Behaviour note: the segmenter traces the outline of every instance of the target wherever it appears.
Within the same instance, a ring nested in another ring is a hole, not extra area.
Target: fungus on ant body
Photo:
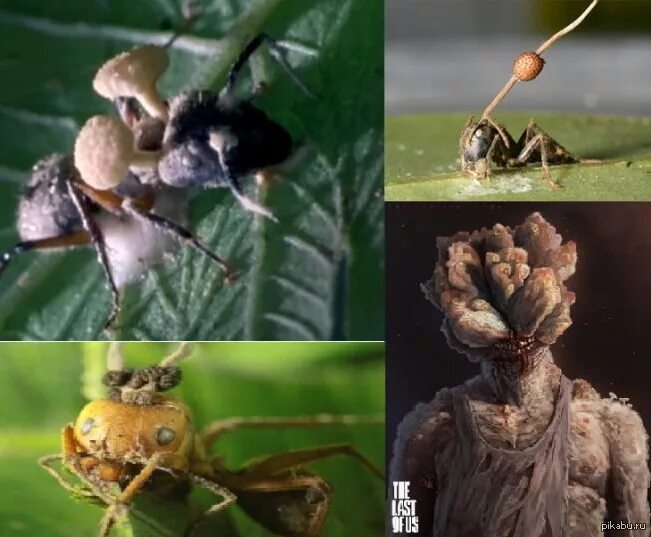
[[[573,155],[531,120],[527,127],[516,141],[503,125],[498,124],[492,119],[491,114],[518,81],[531,81],[539,75],[545,63],[540,55],[558,39],[572,31],[583,21],[596,5],[599,0],[593,0],[580,16],[567,26],[549,38],[535,51],[524,52],[517,57],[513,65],[513,74],[484,111],[479,123],[471,116],[463,127],[459,141],[459,152],[462,172],[479,179],[489,177],[492,163],[500,167],[520,167],[530,163],[541,163],[543,176],[553,188],[558,188],[558,184],[554,182],[549,171],[549,165],[576,163],[580,162],[587,163],[596,161],[583,160]]]
[[[136,370],[123,368],[119,344],[115,344],[109,349],[108,368],[102,382],[109,388],[109,398],[89,402],[74,421],[62,429],[62,454],[42,457],[39,462],[63,487],[77,495],[100,500],[108,506],[100,527],[100,537],[107,537],[116,521],[129,513],[134,496],[146,487],[155,489],[163,481],[168,490],[189,492],[189,482],[203,487],[222,498],[186,527],[186,535],[192,534],[207,516],[237,503],[249,517],[271,532],[288,537],[318,537],[322,533],[332,494],[332,485],[304,466],[337,455],[349,456],[383,481],[382,472],[352,445],[339,444],[296,450],[258,458],[237,470],[227,469],[221,456],[208,456],[211,446],[224,434],[240,428],[284,428],[383,423],[383,419],[373,416],[337,415],[323,414],[290,418],[257,417],[224,419],[210,424],[201,432],[195,432],[190,410],[182,401],[162,394],[182,381],[177,362],[190,354],[188,344],[183,344],[171,355],[163,359],[159,365]],[[81,487],[67,479],[53,463],[58,462],[83,483]]]
[[[251,173],[263,174],[266,170],[287,160],[293,151],[292,138],[285,129],[248,101],[239,102],[234,97],[234,87],[240,72],[253,53],[263,44],[267,43],[273,56],[300,87],[309,93],[282,56],[280,45],[264,33],[249,42],[231,68],[226,86],[221,93],[198,90],[183,93],[173,98],[168,106],[157,93],[156,82],[169,64],[166,47],[144,45],[118,55],[98,70],[92,87],[101,95],[113,101],[120,117],[94,116],[80,130],[74,146],[74,165],[72,156],[50,156],[37,163],[19,204],[17,228],[21,241],[0,257],[0,273],[17,254],[28,251],[56,249],[90,244],[94,247],[104,271],[112,299],[112,307],[104,328],[111,329],[121,309],[119,291],[124,284],[134,281],[172,249],[175,239],[188,243],[214,261],[231,282],[235,273],[226,261],[214,253],[182,225],[186,218],[188,196],[195,187],[228,187],[245,210],[276,220],[271,212],[245,195],[240,185],[240,178]]]

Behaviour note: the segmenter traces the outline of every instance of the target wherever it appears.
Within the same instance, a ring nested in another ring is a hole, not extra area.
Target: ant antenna
[[[242,69],[253,53],[265,44],[271,56],[281,67],[295,84],[309,97],[315,99],[317,98],[294,71],[284,55],[284,50],[293,50],[309,54],[313,53],[303,48],[297,48],[285,42],[281,42],[277,41],[265,33],[260,33],[251,40],[247,44],[233,65],[228,75],[227,84],[223,91],[224,95],[229,96],[233,94],[236,82]]]
[[[183,22],[173,35],[163,46],[163,48],[170,48],[177,39],[182,35],[188,32],[192,27],[201,14],[201,6],[197,0],[185,0],[182,5],[181,10],[183,18]]]
[[[518,81],[528,81],[533,79],[538,76],[544,65],[544,60],[539,56],[545,51],[555,42],[578,27],[597,4],[599,0],[593,0],[591,4],[584,10],[582,14],[571,23],[542,43],[535,52],[526,52],[520,55],[516,60],[513,67],[513,74],[502,89],[498,93],[484,111],[482,115],[482,119],[487,119],[494,110]]]

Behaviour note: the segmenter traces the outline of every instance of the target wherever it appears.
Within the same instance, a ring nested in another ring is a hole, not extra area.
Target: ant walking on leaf
[[[579,26],[597,4],[599,0],[594,0],[576,20],[549,38],[535,51],[523,52],[514,62],[512,76],[484,111],[478,123],[471,115],[464,126],[459,141],[459,150],[462,172],[480,180],[489,177],[492,163],[501,168],[521,167],[529,163],[541,163],[543,178],[554,188],[560,187],[552,178],[548,165],[595,162],[580,159],[573,155],[531,120],[527,127],[516,141],[504,126],[497,123],[492,119],[491,114],[518,81],[530,81],[537,77],[542,70],[545,62],[541,56],[553,43]]]
[[[109,390],[108,398],[92,401],[83,408],[75,421],[62,428],[62,453],[43,457],[38,461],[61,485],[73,494],[102,502],[107,506],[99,531],[99,537],[107,537],[117,521],[130,513],[137,514],[131,504],[139,491],[160,487],[187,490],[192,483],[210,491],[221,499],[187,526],[184,535],[191,536],[208,515],[225,509],[236,503],[256,522],[273,533],[288,537],[318,537],[322,534],[332,494],[332,487],[328,482],[304,466],[339,454],[351,457],[380,479],[384,479],[382,472],[352,445],[340,444],[303,449],[260,457],[235,470],[227,468],[222,457],[208,455],[213,444],[226,433],[245,428],[270,428],[313,427],[383,423],[382,417],[325,414],[297,417],[238,417],[216,421],[200,431],[194,431],[191,411],[182,401],[162,393],[177,386],[181,380],[181,370],[175,365],[190,354],[188,345],[183,345],[155,366],[135,370],[124,368],[119,343],[109,347],[108,370],[102,380]],[[65,473],[74,475],[81,484],[72,483]],[[63,465],[64,474],[55,463]]]

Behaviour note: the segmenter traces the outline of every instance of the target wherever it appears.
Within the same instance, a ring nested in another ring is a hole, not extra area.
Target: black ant
[[[268,169],[287,160],[293,151],[293,142],[289,132],[248,101],[234,99],[234,88],[239,74],[251,56],[261,45],[266,44],[272,55],[299,86],[309,93],[283,58],[281,45],[265,34],[258,35],[249,42],[231,68],[226,86],[221,93],[196,90],[180,94],[167,103],[157,94],[156,81],[169,65],[167,48],[179,34],[163,47],[148,45],[137,47],[110,60],[97,72],[93,85],[99,94],[113,101],[120,117],[96,116],[87,121],[77,138],[73,155],[54,155],[41,160],[34,168],[19,205],[17,227],[21,240],[0,257],[0,272],[20,253],[35,250],[47,250],[89,245],[95,248],[112,297],[112,308],[105,325],[110,330],[121,309],[119,289],[160,260],[176,239],[186,242],[213,260],[226,274],[226,281],[234,279],[234,271],[225,260],[214,253],[180,223],[184,221],[189,190],[193,187],[228,187],[244,209],[275,220],[272,213],[243,194],[239,181],[244,176],[255,172],[263,178]]]
[[[492,162],[499,167],[520,167],[530,163],[541,163],[543,176],[555,189],[559,186],[552,180],[548,165],[595,162],[578,159],[544,131],[532,120],[516,142],[504,126],[498,124],[492,120],[491,115],[494,110],[518,81],[531,81],[539,75],[545,63],[541,55],[551,44],[577,27],[587,16],[596,5],[599,0],[593,0],[577,19],[542,43],[536,51],[524,52],[517,57],[513,65],[513,73],[511,77],[484,111],[479,122],[470,117],[463,128],[459,142],[459,155],[461,163],[461,170],[475,178],[489,178]]]
[[[519,167],[524,166],[528,163],[541,163],[544,178],[554,187],[558,187],[551,177],[548,165],[578,163],[579,159],[570,153],[550,136],[536,125],[532,119],[516,142],[509,132],[501,125],[494,123],[489,117],[476,122],[471,116],[464,127],[460,140],[460,154],[462,170],[475,178],[487,178],[490,174],[491,162],[500,167]]]

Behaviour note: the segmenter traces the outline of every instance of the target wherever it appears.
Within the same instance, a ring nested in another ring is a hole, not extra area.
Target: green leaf
[[[503,170],[493,169],[490,179],[480,181],[459,173],[458,152],[459,134],[469,114],[444,114],[413,116],[395,116],[387,118],[386,135],[386,199],[391,201],[460,200],[484,201],[497,200],[564,201],[577,200],[651,200],[651,118],[613,117],[538,114],[530,115],[512,113],[495,116],[517,139],[531,118],[571,153],[583,159],[596,159],[604,161],[597,164],[580,164],[551,167],[552,178],[562,187],[554,190],[541,176],[540,166],[532,165],[525,168]]]
[[[94,356],[106,355],[107,346],[103,343],[62,344],[58,343],[6,343],[1,346],[0,378],[9,379],[0,391],[0,481],[8,492],[0,504],[0,528],[27,537],[46,535],[53,537],[96,537],[103,507],[72,496],[35,462],[43,455],[60,453],[59,430],[74,419],[85,403],[83,395],[93,383]],[[215,420],[240,416],[296,416],[322,413],[376,415],[384,412],[384,351],[382,343],[308,344],[296,343],[196,343],[193,354],[181,363],[183,382],[170,393],[185,401],[192,411],[198,431]],[[382,424],[299,429],[239,430],[227,434],[216,444],[212,454],[223,455],[229,467],[237,468],[254,458],[283,451],[339,443],[351,443],[381,468],[384,460],[384,428]],[[326,527],[325,537],[374,536],[383,533],[384,484],[354,461],[340,457],[310,465],[311,469],[329,481],[334,487],[333,501]],[[195,488],[187,504],[179,501],[162,501],[144,493],[137,501],[137,512],[112,532],[111,537],[157,537],[151,521],[168,529],[176,537],[186,522],[220,498]],[[197,537],[212,535],[228,537],[269,537],[268,533],[235,506],[205,522]],[[158,343],[133,343],[124,345],[125,365],[137,367],[156,363],[176,346]]]
[[[191,203],[190,226],[216,252],[237,268],[240,278],[231,286],[223,286],[223,275],[206,258],[183,246],[176,257],[126,289],[117,335],[121,339],[186,340],[271,339],[275,340],[330,339],[378,340],[383,338],[383,261],[382,138],[383,118],[381,5],[360,0],[257,0],[203,1],[204,13],[189,36],[179,37],[171,51],[171,67],[159,86],[164,97],[190,87],[221,88],[228,68],[249,38],[262,30],[314,54],[291,50],[287,57],[305,83],[319,96],[315,101],[301,92],[266,54],[257,54],[252,64],[252,79],[268,81],[268,90],[257,103],[307,147],[306,155],[297,166],[263,190],[249,183],[249,193],[270,207],[281,220],[277,225],[245,213],[225,191],[206,192]],[[20,187],[33,163],[50,152],[70,152],[78,128],[91,114],[112,113],[109,105],[93,93],[90,83],[95,70],[110,56],[139,43],[163,43],[171,34],[158,28],[180,25],[180,2],[170,0],[42,2],[38,0],[0,0],[0,137],[0,249],[8,248],[18,240],[13,225]],[[26,254],[11,264],[0,279],[0,339],[98,339],[109,309],[109,299],[95,255],[89,250],[51,254]],[[254,82],[244,79],[241,90],[244,94]]]

